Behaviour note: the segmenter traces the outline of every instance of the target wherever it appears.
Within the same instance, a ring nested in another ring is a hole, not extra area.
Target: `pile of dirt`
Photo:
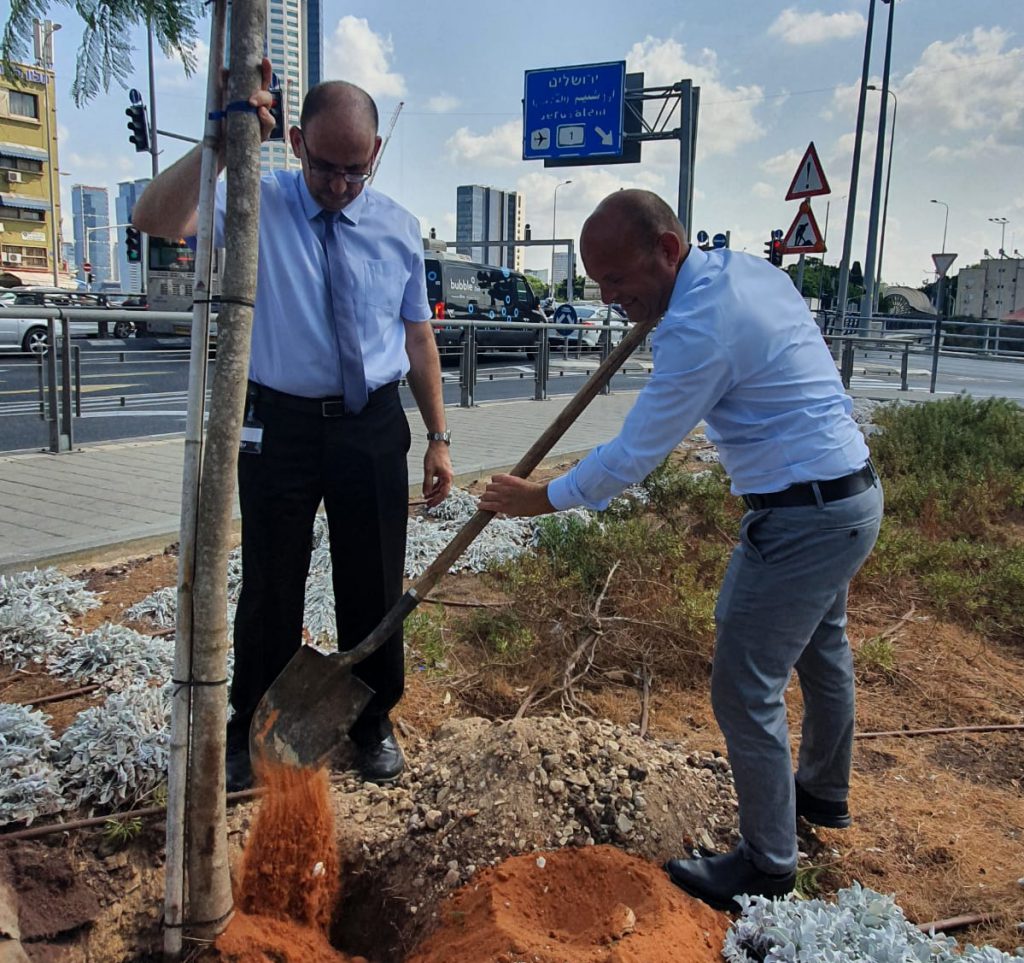
[[[483,872],[444,906],[442,924],[409,959],[408,963],[619,963],[717,963],[730,919],[680,892],[658,867],[607,845],[515,857]]]

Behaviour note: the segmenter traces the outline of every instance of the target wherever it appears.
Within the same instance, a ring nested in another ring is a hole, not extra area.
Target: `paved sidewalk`
[[[0,573],[63,560],[86,557],[103,549],[130,553],[156,550],[178,538],[184,438],[176,437],[92,445],[66,454],[28,453],[0,456]],[[572,399],[568,395],[543,402],[520,401],[486,404],[471,409],[447,408],[448,423],[453,432],[452,457],[457,479],[464,482],[515,464]],[[614,435],[635,398],[636,392],[619,392],[597,397],[553,449],[551,458],[579,455]],[[414,440],[409,457],[410,481],[417,492],[422,481],[422,460],[426,443],[418,413],[410,412]]]

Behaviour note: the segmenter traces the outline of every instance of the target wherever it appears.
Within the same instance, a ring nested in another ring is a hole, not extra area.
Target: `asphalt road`
[[[188,342],[181,338],[133,338],[129,339],[75,339],[81,350],[81,417],[74,420],[74,440],[76,444],[182,433],[185,427],[188,372]],[[50,429],[40,416],[38,361],[26,356],[0,355],[0,452],[47,447]],[[506,353],[480,356],[475,402],[534,397],[534,367],[524,354]],[[593,358],[566,358],[552,350],[548,394],[574,394],[597,363]],[[454,405],[460,402],[459,374],[456,359],[447,359],[443,367],[443,391],[446,405]],[[629,389],[641,385],[645,372],[640,365],[631,364],[629,372],[615,376],[613,388]],[[410,390],[402,387],[403,406],[416,409]],[[208,369],[212,379],[213,362]]]
[[[124,341],[113,339],[78,339],[81,349],[82,416],[74,421],[75,444],[182,433],[185,429],[188,347],[186,339],[132,338]],[[47,446],[50,431],[39,415],[38,367],[34,358],[0,354],[0,451],[35,449]],[[977,397],[1004,396],[1024,403],[1024,361],[984,360],[945,355],[940,360],[937,393],[946,395],[965,391]],[[504,354],[480,356],[475,401],[482,402],[534,397],[534,368],[524,355]],[[883,397],[900,385],[900,353],[895,351],[858,352],[851,388],[869,397],[874,390],[886,389]],[[597,364],[596,357],[566,358],[560,351],[552,350],[548,394],[573,394]],[[908,396],[928,391],[931,366],[930,354],[910,354]],[[625,371],[614,378],[612,388],[622,390],[636,389],[643,384],[649,359],[630,360]],[[460,401],[459,373],[453,358],[443,368],[445,404],[454,405]],[[402,388],[403,403],[408,410],[416,407],[408,388]]]

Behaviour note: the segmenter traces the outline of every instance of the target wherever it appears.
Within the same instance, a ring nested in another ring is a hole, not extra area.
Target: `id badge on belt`
[[[255,399],[250,399],[248,403],[240,434],[240,453],[254,454],[259,455],[262,450],[263,424],[255,417]]]

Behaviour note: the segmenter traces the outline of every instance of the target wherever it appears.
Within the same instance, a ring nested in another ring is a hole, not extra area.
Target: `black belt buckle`
[[[322,416],[326,418],[333,418],[345,416],[345,408],[343,400],[326,400],[321,402],[322,412]]]

